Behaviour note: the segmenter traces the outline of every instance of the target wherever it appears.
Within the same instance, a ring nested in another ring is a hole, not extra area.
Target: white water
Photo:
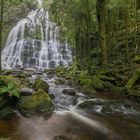
[[[62,45],[59,40],[59,27],[53,22],[49,20],[49,16],[48,12],[41,8],[30,12],[27,17],[27,18],[20,20],[17,24],[11,31],[9,35],[5,46],[2,53],[2,63],[3,69],[9,69],[26,67],[39,68],[54,68],[58,66],[62,66],[67,67],[72,61],[72,52],[71,52],[69,44],[65,41]],[[38,3],[38,7],[42,7],[42,0],[37,0]]]

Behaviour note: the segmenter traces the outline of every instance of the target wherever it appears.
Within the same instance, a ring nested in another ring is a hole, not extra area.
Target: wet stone
[[[63,94],[71,96],[76,96],[76,91],[74,89],[70,88],[66,89],[65,88],[62,92]]]
[[[21,88],[20,92],[21,96],[31,96],[35,91],[33,89],[29,88]]]

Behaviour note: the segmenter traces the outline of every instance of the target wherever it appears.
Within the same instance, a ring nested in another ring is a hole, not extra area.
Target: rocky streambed
[[[140,105],[125,98],[119,97],[120,96],[115,97],[111,95],[107,96],[101,93],[97,93],[96,95],[92,95],[92,97],[87,96],[84,92],[71,85],[68,81],[62,78],[57,77],[53,75],[48,75],[40,71],[37,72],[33,70],[28,70],[24,71],[19,71],[8,73],[3,74],[6,75],[11,75],[18,78],[21,86],[20,93],[21,91],[21,97],[17,104],[15,109],[10,109],[14,115],[11,116],[6,119],[0,119],[0,137],[8,138],[11,140],[133,140],[140,140],[139,128],[140,130]]]

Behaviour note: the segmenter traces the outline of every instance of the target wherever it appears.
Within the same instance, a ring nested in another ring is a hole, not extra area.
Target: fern
[[[15,88],[13,83],[9,83],[7,86],[3,86],[0,90],[0,94],[3,95],[9,96],[10,97],[14,96],[18,98],[20,98],[20,93],[18,88]]]

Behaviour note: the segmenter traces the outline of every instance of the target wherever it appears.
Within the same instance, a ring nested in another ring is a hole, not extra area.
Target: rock
[[[19,87],[21,83],[21,81],[19,79],[12,76],[0,76],[0,80],[4,83],[2,84],[8,85],[9,83],[13,83],[15,87],[19,88]]]
[[[64,92],[62,93],[66,95],[75,96],[76,95],[76,91],[74,89],[70,88],[69,89],[65,89],[61,92]]]
[[[9,107],[6,107],[0,110],[0,119],[8,118],[12,116],[14,114],[13,110]]]
[[[32,68],[26,68],[23,70],[31,72],[36,72],[36,69]]]
[[[44,81],[39,78],[37,79],[36,79],[33,85],[33,87],[35,90],[36,91],[40,89],[45,90],[43,91],[48,92],[49,88],[49,85]]]
[[[65,82],[65,80],[63,79],[57,79],[55,82],[56,85],[63,85]]]
[[[38,91],[30,96],[25,96],[20,98],[22,99],[20,100],[17,107],[22,111],[26,112],[30,111],[33,112],[43,112],[48,113],[53,110],[53,104],[51,99],[47,93],[41,89],[38,90]]]
[[[25,75],[29,76],[33,75],[36,71],[36,69],[32,68],[25,68],[23,72]]]
[[[4,70],[2,73],[2,75],[9,75],[13,73],[13,70]]]
[[[35,91],[33,89],[29,88],[21,88],[20,90],[21,96],[28,96],[32,95]]]

